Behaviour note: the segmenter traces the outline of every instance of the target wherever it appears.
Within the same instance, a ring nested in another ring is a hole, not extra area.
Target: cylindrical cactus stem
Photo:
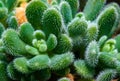
[[[120,7],[117,3],[113,2],[109,4],[105,7],[114,6],[117,10],[118,16],[116,20],[116,23],[115,23],[113,28],[112,29],[110,33],[110,35],[113,35],[119,26],[120,16]]]
[[[77,12],[79,8],[79,0],[64,0],[67,1],[69,3],[72,10],[72,16],[75,17],[75,15]]]
[[[86,79],[90,79],[94,77],[95,72],[93,68],[89,67],[84,60],[78,60],[74,62],[74,66],[78,74]]]
[[[87,20],[89,20],[93,21],[99,14],[99,13],[104,6],[104,5],[106,2],[106,0],[88,0],[86,4],[86,6],[85,6],[83,11]]]
[[[113,55],[106,52],[101,52],[99,56],[99,61],[101,66],[101,63],[103,67],[110,68],[116,68],[117,62],[117,58]]]
[[[32,25],[35,29],[40,29],[42,26],[42,19],[43,13],[47,8],[48,7],[44,4],[46,3],[44,3],[40,0],[34,0],[30,2],[27,7],[25,13],[26,11],[26,15],[27,19]]]
[[[61,35],[58,39],[58,43],[56,47],[55,48],[54,50],[53,48],[53,52],[59,54],[67,52],[71,50],[72,50],[73,45],[72,42],[71,38],[65,34],[61,34]]]
[[[50,60],[48,56],[49,55],[38,55],[34,57],[29,60],[28,61],[27,63],[28,67],[32,69],[33,70],[39,70],[48,68],[50,64]]]
[[[67,3],[69,2],[63,1],[60,3],[60,11],[62,15],[64,22],[66,25],[72,20],[72,13],[70,5]]]
[[[91,41],[86,50],[85,56],[85,60],[87,64],[91,67],[96,67],[97,63],[98,65],[99,55],[99,47],[96,41],[92,41],[92,43]]]
[[[26,55],[27,53],[25,49],[25,44],[19,37],[16,31],[12,29],[6,29],[8,30],[4,31],[3,35],[2,33],[2,38],[3,42],[6,52],[7,52],[12,55],[15,56],[17,56]]]
[[[19,80],[21,77],[21,73],[18,72],[15,68],[13,64],[13,62],[12,62],[8,64],[7,67],[7,73],[8,77],[12,79],[13,80]]]
[[[8,28],[11,28],[17,30],[18,28],[18,22],[15,16],[11,16],[8,20],[7,22],[8,24]]]
[[[13,63],[16,70],[24,74],[27,74],[33,71],[30,69],[29,68],[27,65],[27,59],[24,57],[21,57],[14,59]]]
[[[99,30],[98,31],[98,27],[96,23],[92,23],[88,24],[88,25],[86,37],[88,43],[92,41],[97,39]]]
[[[68,52],[60,55],[56,55],[51,58],[51,62],[50,67],[52,70],[60,70],[65,68],[69,66],[74,60],[74,56],[72,52]]]
[[[112,69],[107,69],[101,72],[100,73],[97,77],[96,81],[109,81],[113,80],[113,77],[114,79],[117,73],[116,70]]]
[[[49,34],[55,34],[58,38],[59,33],[60,34],[62,30],[62,17],[60,13],[54,8],[50,8],[46,10],[43,15],[43,20],[42,18],[43,22],[43,26],[42,29],[44,33],[45,31],[46,36],[49,36]]]
[[[86,32],[88,25],[86,20],[82,19],[79,19],[78,17],[74,19],[70,22],[72,23],[69,23],[68,28],[69,35],[72,37],[83,36],[87,33]]]
[[[8,9],[5,7],[1,8],[0,9],[0,21],[3,23],[5,23],[4,20],[7,16],[8,14]]]
[[[15,7],[18,1],[19,0],[6,0],[6,5],[10,13],[10,11],[12,11]]]
[[[26,22],[22,24],[21,25],[19,31],[20,38],[26,43],[32,45],[32,41],[34,37],[33,35],[34,31],[34,29],[30,23]]]
[[[111,33],[110,35],[111,31],[117,22],[118,17],[119,17],[116,7],[112,6],[109,6],[105,8],[100,14],[97,19],[98,26],[99,30],[99,34],[98,38],[99,38],[103,35],[105,35],[109,37],[111,37]]]

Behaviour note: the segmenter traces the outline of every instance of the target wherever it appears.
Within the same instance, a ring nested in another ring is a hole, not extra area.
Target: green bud
[[[98,42],[99,47],[102,47],[106,41],[107,39],[107,35],[106,37],[105,35],[101,37]]]
[[[39,40],[41,39],[45,39],[45,33],[44,32],[40,30],[36,30],[33,34],[34,37]]]

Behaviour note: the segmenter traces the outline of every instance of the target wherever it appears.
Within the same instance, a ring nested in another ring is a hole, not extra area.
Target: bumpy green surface
[[[10,11],[13,10],[13,9],[16,5],[18,0],[6,0],[6,5],[7,7]]]
[[[16,58],[13,62],[15,69],[20,72],[25,73],[29,73],[30,71],[27,65],[27,59],[23,57],[19,57],[21,58]]]
[[[21,56],[23,53],[23,55],[26,54],[25,45],[25,44],[18,36],[17,32],[16,31],[12,29],[8,29],[8,30],[4,32],[2,36],[2,40],[3,40],[6,51],[10,54],[14,56]]]
[[[71,38],[69,38],[66,34],[62,34],[59,39],[58,42],[58,43],[55,49],[54,48],[54,52],[59,54],[64,53],[70,50],[71,50],[73,45],[72,46],[72,42]]]
[[[69,53],[65,53],[61,55],[56,55],[52,57],[50,67],[52,70],[58,70],[63,69],[70,65],[74,60],[74,55],[72,53],[68,52]]]
[[[66,1],[70,4],[72,11],[72,12],[73,18],[77,12],[79,8],[79,0],[64,0]]]
[[[19,74],[19,73],[14,67],[13,63],[11,63],[13,62],[9,63],[6,69],[7,71],[8,77],[9,77],[14,80],[16,80],[20,79],[21,74]]]
[[[96,41],[94,41],[90,43],[87,48],[85,56],[86,62],[87,62],[89,66],[94,67],[95,67],[98,62],[99,54],[99,48]]]
[[[89,78],[88,79],[93,77],[94,75],[94,70],[91,70],[93,69],[88,66],[87,65],[84,60],[78,60],[74,62],[74,66],[76,69],[78,74],[85,78]]]
[[[116,71],[111,69],[107,69],[107,70],[102,71],[99,76],[98,76],[96,81],[111,81],[114,77],[116,75]]]
[[[31,44],[34,37],[33,38],[34,29],[31,25],[30,23],[26,22],[27,23],[23,23],[20,27],[19,31],[20,35],[20,37],[25,43],[30,44]],[[29,36],[28,37],[28,35],[29,35]]]
[[[42,21],[41,21],[43,13],[47,8],[47,7],[42,1],[38,0],[34,0],[32,1],[31,1],[28,5],[26,9],[26,16],[28,21],[33,25],[35,29],[40,29],[42,26]]]
[[[48,9],[44,12],[43,17],[43,28],[42,28],[46,35],[47,36],[50,34],[55,34],[57,36],[61,33],[62,25],[62,17],[60,13],[61,12],[58,12],[55,8],[52,8]]]
[[[91,20],[91,21],[95,19],[98,15],[100,11],[101,11],[103,7],[106,2],[106,0],[88,0],[88,2],[87,2],[85,7],[83,11],[87,20]]]
[[[50,60],[48,56],[46,55],[39,55],[34,57],[28,61],[28,67],[29,67],[34,70],[39,70],[43,69],[48,68],[49,64],[50,64]]]
[[[12,16],[12,18],[11,16],[9,20],[8,18],[8,27],[13,29],[17,29],[18,27],[18,22],[15,16]]]
[[[15,8],[21,6],[22,0],[1,0],[0,3],[0,81],[69,81],[73,79],[76,81],[110,81],[115,78],[120,79],[120,35],[112,35],[115,33],[114,31],[118,30],[120,21],[120,6],[116,3],[105,4],[106,0],[88,0],[83,11],[82,11],[81,7],[79,10],[79,1],[82,5],[84,0],[52,0],[51,4],[46,0],[24,0],[28,2],[25,11],[25,15],[28,21],[20,24],[17,17],[16,18],[16,13]]]
[[[67,24],[72,20],[72,13],[70,5],[65,1],[63,1],[60,5],[60,10],[64,20],[64,23]],[[67,14],[66,15],[66,13],[67,13]]]
[[[50,34],[47,41],[47,45],[48,51],[50,51],[54,49],[57,45],[58,41],[57,43],[57,38],[54,34]]]
[[[72,37],[83,35],[85,35],[87,28],[88,25],[86,20],[81,19],[77,18],[73,20],[68,26],[69,35]]]
[[[0,76],[0,80],[3,81],[9,81],[10,80],[7,75],[6,68],[6,63],[2,61],[0,61],[0,74],[1,72]]]
[[[99,15],[98,20],[99,33],[99,37],[102,37],[100,36],[105,35],[110,36],[110,33],[109,33],[112,29],[113,28],[115,23],[116,23],[116,20],[118,16],[117,10],[114,6],[110,6],[106,8],[105,8],[103,12]]]

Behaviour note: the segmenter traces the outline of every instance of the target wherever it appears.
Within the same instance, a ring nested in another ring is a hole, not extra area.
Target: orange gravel
[[[25,22],[27,22],[27,19],[25,15],[25,11],[27,4],[26,2],[22,2],[19,8],[18,6],[16,9],[16,13],[15,14],[18,21],[19,25]]]

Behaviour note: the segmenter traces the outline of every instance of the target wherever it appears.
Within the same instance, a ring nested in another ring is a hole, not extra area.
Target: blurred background
[[[82,11],[84,7],[87,0],[80,0],[81,4],[80,2],[81,5],[80,6]],[[120,6],[120,0],[107,0],[107,3],[113,2],[117,2]]]

